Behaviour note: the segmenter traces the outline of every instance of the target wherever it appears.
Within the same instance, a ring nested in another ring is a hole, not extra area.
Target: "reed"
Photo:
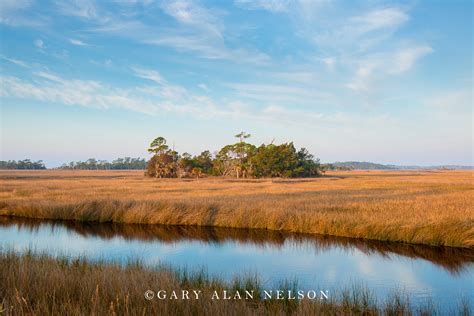
[[[191,180],[146,178],[140,171],[8,171],[0,172],[0,215],[5,215],[46,219],[147,224],[186,225],[265,229],[304,233],[310,233],[439,246],[474,247],[474,187],[472,171],[367,171],[333,172],[324,177],[312,179],[246,179],[242,180],[219,178]]]
[[[80,258],[54,257],[30,252],[20,255],[10,251],[0,251],[0,298],[0,313],[7,315],[239,315],[429,315],[441,312],[431,304],[416,307],[412,307],[408,298],[399,293],[395,293],[384,300],[378,301],[370,291],[363,287],[358,286],[333,294],[326,300],[292,300],[262,299],[262,288],[258,278],[252,276],[246,277],[237,277],[231,282],[225,282],[211,277],[201,271],[191,273],[184,270],[174,270],[163,267],[150,268],[135,262],[124,265],[102,262],[92,263]],[[199,289],[202,293],[199,299],[181,300],[146,300],[143,293],[148,289],[172,291]],[[256,293],[253,299],[231,300],[212,300],[211,292],[227,290],[231,292],[240,291],[254,289]],[[454,310],[449,310],[449,314],[470,315],[469,302],[464,301]],[[283,282],[280,289],[297,289],[297,284],[290,282]]]

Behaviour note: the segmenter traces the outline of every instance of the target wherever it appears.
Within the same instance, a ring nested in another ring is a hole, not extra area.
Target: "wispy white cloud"
[[[432,48],[428,46],[419,46],[403,49],[398,51],[392,56],[391,60],[386,63],[388,63],[387,68],[387,73],[392,74],[398,74],[403,73],[410,70],[418,59],[433,52]]]
[[[36,26],[39,24],[38,21],[33,20],[24,18],[20,13],[29,8],[33,4],[33,0],[2,0],[0,3],[0,23],[11,26]]]
[[[376,9],[369,12],[363,15],[354,17],[351,19],[349,27],[352,29],[353,34],[363,35],[363,34],[383,29],[394,29],[399,27],[405,23],[409,20],[409,16],[405,12],[398,8],[389,8]]]
[[[131,17],[126,17],[110,10],[106,10],[92,1],[68,3],[62,3],[58,4],[60,14],[71,16],[90,22],[82,31],[90,33],[99,33],[128,38],[145,44],[169,47],[179,52],[186,53],[197,57],[209,59],[220,59],[239,63],[264,64],[271,60],[269,56],[254,48],[230,48],[227,44],[224,24],[221,18],[226,12],[206,7],[196,1],[188,0],[174,0],[172,1],[162,1],[160,7],[162,12],[174,19],[175,24],[170,24],[165,27],[161,22],[151,23]]]
[[[236,92],[238,97],[242,97],[254,100],[260,101],[264,104],[288,104],[290,103],[294,105],[314,105],[327,102],[332,96],[330,93],[323,91],[319,91],[315,89],[310,89],[306,87],[293,86],[286,84],[258,84],[236,83],[226,84],[226,86],[232,89]]]
[[[472,111],[473,97],[473,91],[468,89],[466,90],[462,90],[450,91],[442,93],[437,94],[428,98],[424,101],[424,105],[428,107],[432,110],[436,110],[441,111],[445,113],[455,113],[460,112],[462,113],[471,112],[471,116],[473,115]]]
[[[93,0],[73,0],[71,1],[56,1],[55,3],[57,8],[62,15],[73,16],[87,19],[92,20],[100,18],[98,8],[96,4]]]
[[[219,38],[223,38],[222,30],[223,26],[217,18],[217,12],[213,12],[203,6],[199,5],[196,1],[188,0],[172,0],[168,1],[164,1],[162,4],[163,11],[167,14],[171,16],[177,21],[182,24],[193,28],[188,31],[195,31],[197,29],[205,30],[208,36],[215,36]]]
[[[68,40],[70,41],[69,42],[74,45],[79,46],[87,46],[89,45],[81,40],[72,38]]]
[[[32,4],[32,0],[2,0],[0,3],[0,11],[4,13],[12,12],[13,11],[26,8],[30,6]]]
[[[128,91],[114,88],[104,85],[96,81],[65,79],[53,74],[44,72],[38,72],[34,74],[39,78],[43,78],[48,81],[35,80],[30,82],[11,76],[2,76],[1,79],[3,97],[13,97],[67,105],[77,105],[87,107],[107,109],[107,108],[118,107],[124,108],[148,114],[155,114],[159,108],[150,102],[130,97]]]
[[[326,58],[321,58],[321,60],[326,66],[329,70],[334,70],[336,63],[336,58],[334,57],[324,57]]]
[[[272,12],[284,12],[288,10],[291,2],[288,0],[236,0],[235,3],[238,7],[240,7],[252,10],[261,9],[266,10]]]
[[[222,118],[245,118],[250,120],[312,126],[316,123],[329,125],[338,122],[346,124],[353,122],[351,118],[340,113],[333,115],[323,114],[313,111],[305,111],[285,108],[274,103],[262,102],[267,106],[257,107],[251,102],[247,102],[236,99],[224,102],[215,100],[210,97],[192,93],[182,86],[172,84],[167,81],[156,71],[136,68],[133,74],[159,84],[151,86],[133,86],[126,89],[115,87],[107,83],[91,80],[68,79],[56,74],[43,70],[33,71],[31,82],[14,76],[0,76],[1,87],[0,96],[66,105],[73,105],[101,109],[120,108],[149,115],[161,115],[167,113],[181,114],[203,119]],[[270,94],[285,88],[278,98],[281,102],[281,95],[303,92],[293,88],[278,86],[234,86],[251,94],[257,95],[267,90]]]
[[[134,70],[136,76],[153,81],[161,85],[165,83],[166,83],[166,81],[158,71],[154,70],[138,68],[137,69],[136,67],[131,69]]]
[[[416,46],[400,49],[394,52],[369,56],[362,60],[357,62],[357,68],[354,79],[345,86],[357,92],[364,93],[372,93],[376,81],[379,81],[388,75],[399,75],[409,71],[420,58],[433,52],[432,48],[428,46]]]
[[[144,69],[135,69],[133,74],[160,84],[153,86],[134,86],[126,89],[115,87],[107,83],[91,80],[68,79],[56,74],[43,70],[33,71],[31,82],[14,76],[0,76],[0,83],[2,87],[0,97],[11,97],[65,105],[73,105],[100,109],[121,108],[150,115],[157,115],[169,112],[181,114],[189,114],[199,117],[208,113],[221,113],[216,108],[214,103],[210,98],[190,93],[183,87],[170,84],[160,76],[158,72]]]
[[[367,12],[358,15],[341,18],[337,18],[326,25],[322,29],[317,28],[313,35],[309,34],[318,46],[328,48],[334,49],[340,52],[349,50],[353,52],[362,52],[367,51],[372,48],[390,38],[394,33],[398,29],[409,21],[409,16],[404,10],[394,7],[387,7],[379,9],[373,9]]]
[[[206,84],[202,83],[197,85],[199,86],[198,87],[206,91],[209,91],[209,88]]]
[[[378,64],[376,61],[365,61],[361,62],[356,72],[355,78],[345,86],[357,92],[364,93],[369,93],[372,91],[372,87],[374,79],[374,72],[376,68],[377,70]]]
[[[34,42],[34,45],[39,49],[44,49],[45,47],[44,41],[40,39],[36,39]]]
[[[0,54],[0,58],[5,60],[18,66],[20,66],[24,68],[30,68],[30,65],[26,62],[21,60],[8,57],[1,55]]]
[[[295,17],[304,19],[307,21],[311,20],[322,6],[333,1],[331,0],[235,0],[234,2],[237,7],[244,8],[250,10],[264,10],[268,11],[272,13],[284,13],[295,16]]]
[[[51,81],[60,83],[64,81],[63,79],[58,76],[46,71],[37,71],[32,73],[34,74],[32,75],[50,80]]]
[[[286,84],[290,83],[309,84],[313,84],[320,79],[319,75],[313,71],[301,70],[286,70],[288,71],[270,72],[264,73],[269,77],[278,79],[282,79]]]

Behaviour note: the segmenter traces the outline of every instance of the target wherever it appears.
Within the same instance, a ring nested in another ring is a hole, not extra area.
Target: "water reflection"
[[[360,239],[308,234],[300,234],[266,230],[248,229],[239,229],[208,227],[125,224],[113,223],[99,223],[64,221],[40,220],[0,216],[0,227],[8,227],[15,226],[20,230],[38,231],[42,227],[49,227],[53,233],[58,230],[66,229],[84,237],[98,237],[102,239],[112,239],[120,237],[126,240],[157,241],[164,243],[177,243],[185,241],[198,241],[210,244],[223,244],[229,242],[234,242],[240,244],[250,244],[264,248],[279,248],[290,245],[294,247],[301,245],[310,245],[316,253],[323,252],[336,248],[349,252],[355,249],[366,255],[377,255],[388,258],[394,255],[415,259],[423,259],[448,271],[453,275],[457,275],[474,263],[474,249],[466,249],[447,247],[433,247],[429,246],[376,241]]]

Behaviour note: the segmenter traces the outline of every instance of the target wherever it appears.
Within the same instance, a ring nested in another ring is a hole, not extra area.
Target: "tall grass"
[[[255,228],[330,235],[443,246],[474,247],[474,187],[472,171],[431,171],[338,172],[322,178],[298,180],[270,179],[241,180],[214,178],[194,180],[162,179],[158,180],[143,177],[142,172],[106,171],[0,171],[0,214],[36,218],[104,222],[231,227],[238,228]]]
[[[102,262],[90,263],[84,260],[35,254],[31,252],[21,255],[8,251],[0,251],[0,311],[6,315],[428,315],[442,313],[431,305],[412,307],[408,297],[395,293],[379,303],[370,291],[363,287],[357,287],[337,293],[331,294],[328,300],[292,300],[262,299],[262,285],[255,276],[236,278],[233,282],[227,283],[209,276],[203,272],[190,273],[183,270],[177,271],[162,267],[153,269],[135,263],[125,266]],[[195,289],[203,291],[199,299],[181,300],[146,300],[143,293],[149,289],[156,290],[177,291]],[[254,289],[256,293],[253,299],[231,300],[212,300],[211,292],[227,290],[231,292],[238,290],[242,291]],[[464,302],[455,310],[449,311],[449,314],[470,315],[469,302]],[[295,282],[286,282],[279,288],[283,290],[294,290],[298,288]]]

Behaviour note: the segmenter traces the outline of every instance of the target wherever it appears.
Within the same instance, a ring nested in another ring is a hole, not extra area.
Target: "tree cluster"
[[[19,161],[12,160],[4,161],[0,161],[0,169],[4,170],[7,169],[46,169],[46,168],[42,160],[36,161],[31,161],[30,159],[26,159],[24,160],[17,160]]]
[[[329,170],[334,171],[350,171],[356,169],[352,166],[347,165],[340,165],[331,163],[327,163],[325,164],[321,164],[321,170],[325,171],[324,172]]]
[[[145,159],[141,158],[134,158],[126,157],[116,159],[111,162],[104,160],[96,160],[95,158],[91,158],[85,161],[71,162],[67,164],[63,164],[59,169],[63,169],[94,170],[141,170],[146,169],[147,163]]]
[[[234,144],[226,145],[213,155],[208,149],[200,154],[193,156],[187,153],[180,154],[168,146],[165,138],[159,137],[153,140],[148,151],[153,155],[147,165],[146,175],[159,178],[166,178],[201,177],[209,175],[216,176],[224,176],[240,178],[281,177],[312,177],[322,175],[319,161],[304,148],[297,151],[292,142],[278,145],[272,144],[263,144],[258,147],[244,141],[251,136],[243,132],[235,136],[240,140]]]

